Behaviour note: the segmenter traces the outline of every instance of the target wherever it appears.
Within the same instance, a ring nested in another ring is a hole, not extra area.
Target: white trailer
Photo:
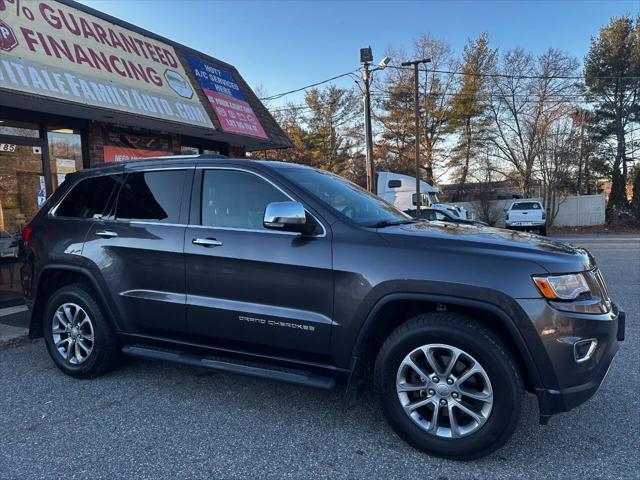
[[[416,210],[416,182],[415,178],[408,175],[400,174],[389,172],[377,172],[377,195],[395,206],[402,211]],[[421,198],[421,205],[425,207],[447,211],[460,218],[467,219],[467,211],[462,207],[450,204],[441,203],[438,198],[439,190],[425,182],[421,180],[420,184]]]

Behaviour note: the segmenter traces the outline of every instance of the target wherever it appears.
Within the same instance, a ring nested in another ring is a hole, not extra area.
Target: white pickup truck
[[[506,212],[505,221],[505,225],[507,229],[518,230],[538,230],[541,235],[547,235],[546,215],[544,207],[539,201],[531,200],[520,200],[514,202]]]

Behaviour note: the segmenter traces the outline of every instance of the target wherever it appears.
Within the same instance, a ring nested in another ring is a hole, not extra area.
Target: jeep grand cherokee
[[[567,411],[591,397],[601,383],[624,336],[624,315],[610,300],[601,274],[588,251],[537,236],[473,225],[417,222],[378,198],[333,174],[299,165],[198,156],[121,164],[72,173],[23,231],[27,259],[22,271],[22,285],[31,313],[31,337],[43,336],[53,362],[66,374],[80,378],[94,377],[115,367],[122,354],[165,360],[327,389],[339,382],[358,383],[372,377],[385,417],[400,436],[415,447],[433,455],[461,459],[477,458],[496,450],[508,440],[517,423],[525,390],[537,394],[542,424],[554,413]]]

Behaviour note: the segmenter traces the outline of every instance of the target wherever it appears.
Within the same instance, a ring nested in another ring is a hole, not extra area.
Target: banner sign
[[[55,1],[17,0],[0,0],[0,88],[13,90],[176,122],[213,129],[211,121],[199,101],[173,47],[144,36]]]
[[[168,136],[160,135],[148,135],[136,133],[116,127],[111,126],[107,129],[103,129],[103,141],[104,145],[108,145],[124,147],[135,149],[139,149],[159,151],[165,151],[169,150],[170,140]]]
[[[192,69],[195,76],[203,90],[216,114],[221,126],[224,131],[257,137],[264,139],[268,138],[258,119],[250,106],[231,72],[223,68],[212,65],[190,56],[185,56]]]
[[[103,148],[104,162],[110,163],[113,162],[123,162],[138,159],[157,157],[172,155],[170,152],[162,151],[145,150],[116,146],[109,146],[105,145]]]

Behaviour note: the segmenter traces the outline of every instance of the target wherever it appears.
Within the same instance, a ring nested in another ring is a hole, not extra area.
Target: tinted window
[[[251,173],[231,170],[208,170],[204,172],[202,195],[202,225],[225,228],[262,229],[264,213],[267,205],[272,202],[291,201],[287,196],[267,181]]]
[[[523,202],[519,203],[514,203],[511,208],[513,210],[540,210],[541,208],[540,204],[536,202]]]
[[[170,223],[179,223],[179,217],[184,184],[187,177],[187,170],[169,170],[167,171],[145,172],[138,172],[129,174],[119,194],[116,211],[116,219],[143,220]]]
[[[388,183],[388,188],[400,188],[401,186],[401,181],[399,180],[389,180]]]
[[[60,217],[91,218],[99,217],[103,214],[110,195],[118,183],[118,176],[101,176],[83,180],[77,184],[65,198],[56,210],[55,215]]]

